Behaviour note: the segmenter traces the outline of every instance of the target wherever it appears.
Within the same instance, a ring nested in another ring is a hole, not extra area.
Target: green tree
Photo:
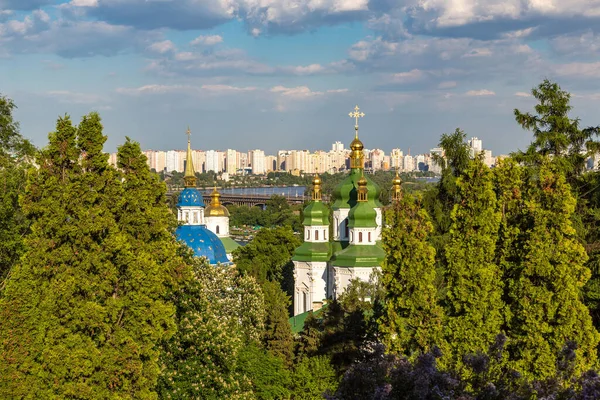
[[[447,259],[445,309],[446,316],[445,335],[451,351],[444,355],[444,360],[462,374],[469,372],[464,368],[463,357],[470,353],[485,352],[494,342],[504,323],[504,304],[502,298],[502,274],[500,269],[495,263],[495,251],[500,219],[491,171],[484,165],[480,158],[476,158],[470,163],[466,173],[457,180],[457,189],[462,203],[455,205],[452,215],[452,224],[449,244],[446,249]]]
[[[135,170],[121,174],[108,166],[101,147],[105,140],[97,113],[84,118],[77,129],[68,117],[60,118],[47,146],[38,156],[39,169],[31,173],[23,200],[25,217],[32,219],[31,233],[25,240],[26,251],[7,282],[4,298],[0,299],[0,312],[4,322],[0,327],[0,397],[71,398],[91,399],[111,397],[145,399],[156,399],[155,387],[159,371],[157,343],[174,333],[173,308],[165,299],[169,287],[174,286],[185,265],[177,253],[180,247],[168,228],[172,223],[155,217],[174,218],[168,211],[163,197],[153,192],[156,188],[141,179],[136,196],[125,191],[129,178],[136,174]],[[153,204],[143,203],[154,196],[163,200]],[[120,224],[128,218],[134,226]],[[139,154],[146,170],[145,159]]]
[[[265,331],[263,340],[265,348],[275,355],[281,358],[287,366],[291,366],[294,356],[294,345],[291,328],[289,321],[288,309],[291,303],[290,298],[281,289],[278,283],[274,282],[265,282],[262,286],[265,302]]]
[[[291,373],[286,367],[284,360],[276,356],[265,350],[256,343],[252,342],[240,350],[238,361],[238,371],[248,378],[248,387],[253,393],[255,398],[259,400],[275,400],[290,399]]]
[[[253,398],[247,379],[238,369],[238,357],[243,347],[262,333],[263,307],[262,293],[252,277],[239,277],[235,270],[228,267],[214,267],[202,260],[194,259],[194,275],[172,295],[177,308],[176,318],[178,330],[175,336],[165,343],[161,356],[162,369],[158,387],[161,398],[180,399],[200,398],[205,399],[234,399]]]
[[[600,142],[592,139],[600,134],[600,126],[581,129],[578,118],[573,119],[568,116],[572,108],[570,101],[571,94],[562,90],[558,84],[546,79],[530,92],[538,102],[535,107],[535,114],[522,112],[517,109],[514,110],[515,119],[522,128],[533,132],[534,140],[525,152],[520,151],[513,154],[518,161],[526,162],[531,165],[538,165],[547,156],[553,157],[555,163],[559,166],[559,170],[567,176],[567,181],[572,183],[572,178],[579,176],[585,169],[586,159],[600,150]]]
[[[513,258],[508,258],[510,277],[508,284],[508,299],[512,317],[508,326],[509,346],[511,366],[525,377],[531,379],[556,378],[561,350],[571,342],[576,343],[576,361],[569,375],[561,378],[568,380],[579,375],[596,364],[596,350],[600,336],[594,327],[588,310],[580,299],[581,289],[591,274],[584,264],[587,259],[584,249],[577,239],[571,221],[576,202],[562,173],[548,162],[544,162],[539,168],[523,174],[526,192],[518,209],[519,229],[518,241],[514,241],[512,252]]]
[[[443,311],[437,300],[435,261],[435,250],[428,242],[428,236],[433,229],[427,213],[411,195],[405,195],[401,201],[394,204],[386,214],[386,227],[383,232],[383,245],[386,255],[382,268],[383,283],[386,291],[385,311],[380,328],[385,337],[384,341],[390,351],[401,353],[412,358],[432,350],[434,346],[444,349],[442,327]]]
[[[282,283],[285,277],[286,265],[289,270],[289,264],[294,251],[301,243],[289,227],[278,227],[271,229],[262,229],[258,232],[253,240],[245,246],[238,248],[234,253],[234,262],[240,271],[254,277],[260,283],[268,281],[274,281]]]
[[[333,395],[337,388],[336,370],[332,367],[328,358],[324,356],[316,356],[302,359],[295,367],[292,376],[292,399],[304,400],[323,399],[325,394]]]

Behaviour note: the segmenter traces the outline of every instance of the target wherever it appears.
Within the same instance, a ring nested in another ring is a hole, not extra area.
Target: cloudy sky
[[[71,0],[0,0],[0,92],[16,100],[23,134],[42,147],[58,115],[68,114],[77,120],[92,109],[101,112],[109,139],[106,150],[113,151],[129,135],[147,149],[184,148],[186,126],[192,127],[195,148],[246,150],[259,147],[271,153],[279,149],[329,149],[333,141],[351,142],[354,122],[347,115],[357,103],[367,115],[361,122],[361,136],[367,148],[401,148],[418,154],[436,145],[441,134],[461,127],[470,136],[479,136],[496,155],[524,147],[532,137],[515,124],[512,109],[530,110],[535,103],[528,92],[545,77],[554,80],[573,94],[574,116],[580,116],[584,125],[600,125],[600,0]]]

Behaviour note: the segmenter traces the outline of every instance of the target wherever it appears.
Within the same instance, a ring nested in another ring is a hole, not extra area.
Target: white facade
[[[250,161],[252,169],[252,173],[255,174],[264,174],[266,170],[265,169],[265,155],[264,151],[260,150],[254,150],[250,152],[251,154],[251,159]]]
[[[182,206],[178,208],[178,221],[182,222],[187,225],[204,225],[204,208],[196,206]]]
[[[318,262],[314,261],[308,262],[299,262],[295,261],[294,275],[295,285],[295,290],[293,302],[294,306],[294,316],[314,309],[315,305],[323,302],[328,297],[327,294],[328,289],[327,284],[328,280],[327,273],[327,262]]]
[[[213,150],[209,150],[207,151],[206,152],[206,160],[205,164],[206,168],[206,172],[211,171],[218,173],[222,171],[220,169],[219,166],[219,152]]]
[[[349,240],[348,216],[350,209],[342,208],[333,210],[333,241],[345,241]]]
[[[204,218],[207,229],[214,233],[219,237],[229,237],[229,217],[225,216],[207,216]]]

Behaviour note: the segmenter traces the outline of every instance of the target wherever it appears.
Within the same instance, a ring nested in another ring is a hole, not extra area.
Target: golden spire
[[[217,190],[216,186],[215,184],[213,192],[211,194],[211,206],[216,207],[220,206],[221,205],[220,200],[220,194]]]
[[[362,175],[358,182],[357,197],[358,202],[366,202],[368,199],[368,190],[367,186],[368,182],[364,176],[365,175]]]
[[[392,181],[392,200],[395,201],[400,201],[402,198],[402,187],[401,189],[402,182],[401,178],[400,178],[398,173],[398,169],[396,167],[396,174],[393,180]]]
[[[313,180],[313,192],[312,197],[313,201],[321,201],[321,179],[317,174]]]
[[[355,119],[355,137],[350,146],[352,151],[350,157],[350,165],[352,169],[357,168],[361,169],[364,168],[364,156],[363,151],[364,147],[363,143],[359,140],[358,135],[358,131],[359,127],[358,123],[359,119],[365,116],[364,112],[360,112],[358,105],[354,109],[354,111],[349,113],[349,116]]]
[[[191,147],[191,132],[189,126],[186,133],[188,136],[188,143],[186,159],[186,163],[184,177],[184,185],[186,188],[191,187],[196,187],[196,178],[193,163]]]

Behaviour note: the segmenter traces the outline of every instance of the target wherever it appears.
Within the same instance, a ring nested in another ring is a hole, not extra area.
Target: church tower
[[[194,255],[198,257],[204,257],[211,265],[220,264],[229,264],[225,249],[220,239],[212,232],[205,225],[203,197],[196,187],[196,178],[193,164],[190,137],[191,133],[188,127],[187,133],[188,137],[188,143],[184,179],[184,190],[180,193],[177,206],[178,212],[178,221],[182,225],[178,226],[175,233],[178,239],[184,242],[194,251]]]
[[[329,210],[326,205],[322,203],[321,194],[321,180],[317,175],[313,181],[312,202],[305,208],[303,214],[304,236],[305,242],[296,250],[292,259],[294,263],[295,289],[293,302],[295,315],[319,308],[327,297],[327,264],[331,257],[331,247],[329,241]]]
[[[221,196],[216,187],[211,194],[211,204],[205,209],[204,216],[207,228],[212,232],[218,236],[226,250],[227,256],[230,261],[232,260],[232,252],[240,246],[237,242],[230,238],[229,231],[229,219],[230,215],[228,210],[225,206],[221,204],[220,199]]]

